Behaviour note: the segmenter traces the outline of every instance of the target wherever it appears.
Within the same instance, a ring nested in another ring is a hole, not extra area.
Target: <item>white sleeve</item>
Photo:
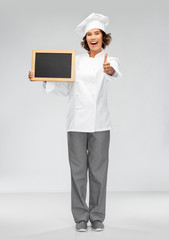
[[[113,75],[112,76],[106,73],[105,73],[107,80],[111,81],[113,80],[120,79],[122,76],[121,72],[119,71],[119,67],[120,63],[118,58],[110,57],[108,57],[107,61],[111,63],[110,64],[114,69],[115,71]]]
[[[55,94],[59,96],[67,96],[69,92],[69,82],[52,82],[48,81],[44,82],[43,80],[43,90],[44,92],[49,93],[49,92],[53,94]]]

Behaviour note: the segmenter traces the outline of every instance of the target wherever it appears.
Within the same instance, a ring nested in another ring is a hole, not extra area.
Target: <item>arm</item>
[[[119,69],[120,63],[118,58],[111,58],[111,56],[109,60],[110,62],[111,67],[112,66],[115,71],[111,77],[115,79],[118,79],[122,77],[122,75]]]
[[[61,95],[66,96],[69,94],[70,85],[69,84],[71,83],[67,82],[51,82],[44,81],[42,82],[43,90],[46,94],[47,93],[51,92],[57,95]],[[34,72],[30,71],[29,70],[28,78],[31,80],[32,77],[34,77]]]
[[[118,58],[110,57],[109,57],[107,61],[107,55],[105,58],[106,60],[103,65],[104,66],[104,70],[106,79],[110,81],[118,79],[122,77],[122,75],[120,71],[119,72],[119,67],[120,63]]]
[[[69,82],[56,82],[44,81],[43,84],[43,91],[47,93],[49,93],[49,92],[53,94],[55,94],[59,96],[67,96],[69,92]]]

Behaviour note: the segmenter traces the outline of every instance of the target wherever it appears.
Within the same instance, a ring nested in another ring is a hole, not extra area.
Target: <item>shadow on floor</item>
[[[115,227],[107,226],[106,225],[104,230],[100,232],[96,232],[91,229],[91,226],[88,226],[88,231],[86,232],[78,232],[75,230],[75,226],[72,227],[64,228],[52,231],[45,232],[41,233],[18,236],[14,239],[21,240],[19,239],[26,240],[61,240],[59,239],[65,240],[69,239],[69,240],[78,238],[83,239],[92,240],[96,239],[98,240],[102,239],[107,240],[105,239],[114,240],[150,240],[154,240],[159,239],[157,232],[156,234],[151,232],[144,231],[137,229],[121,228]]]

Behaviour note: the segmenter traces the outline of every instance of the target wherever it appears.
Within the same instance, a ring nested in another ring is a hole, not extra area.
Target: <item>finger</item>
[[[104,69],[111,69],[111,66],[107,65],[103,66]]]
[[[28,78],[30,78],[30,79],[34,77],[34,73],[35,72],[29,71]]]
[[[105,54],[104,63],[107,62],[107,58],[108,54],[107,51]]]
[[[108,68],[104,68],[105,72],[106,71],[110,70]]]
[[[110,63],[108,62],[102,64],[104,65],[102,66],[106,67],[110,67]]]
[[[32,78],[34,76],[34,72],[32,71],[31,70],[29,74]]]

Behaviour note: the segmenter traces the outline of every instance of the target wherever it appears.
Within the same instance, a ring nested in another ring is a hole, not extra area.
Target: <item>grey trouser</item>
[[[105,217],[106,201],[106,193],[107,179],[109,156],[110,130],[94,132],[67,132],[68,148],[68,152],[71,175],[71,208],[75,223],[82,220],[88,221],[88,220],[92,221],[97,220],[104,221]],[[86,201],[87,179],[87,171],[89,168],[89,207],[87,206]]]

